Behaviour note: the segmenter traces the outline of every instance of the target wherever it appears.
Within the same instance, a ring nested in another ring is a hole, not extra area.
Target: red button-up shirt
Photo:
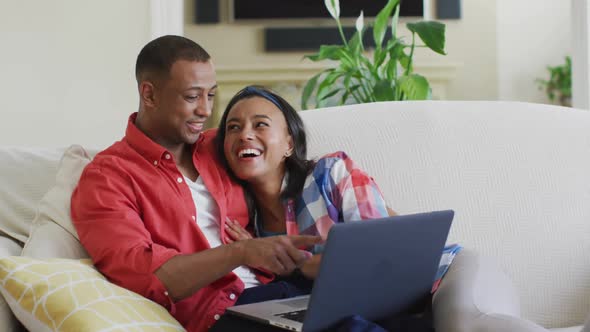
[[[97,268],[111,281],[146,297],[164,306],[189,331],[204,331],[214,323],[227,307],[233,305],[244,289],[243,283],[234,273],[230,273],[185,299],[175,303],[167,294],[167,290],[154,273],[161,265],[176,255],[196,253],[210,248],[208,242],[196,223],[196,209],[190,190],[170,153],[145,135],[134,124],[136,114],[132,114],[129,119],[125,137],[97,155],[85,169],[72,196],[71,214],[81,242],[92,258]],[[227,216],[245,226],[249,220],[242,188],[231,181],[217,157],[213,141],[216,131],[208,131],[201,134],[193,149],[193,162],[219,209],[222,228]],[[264,283],[270,281],[270,276],[257,272],[258,279]],[[222,231],[222,242],[227,243]]]

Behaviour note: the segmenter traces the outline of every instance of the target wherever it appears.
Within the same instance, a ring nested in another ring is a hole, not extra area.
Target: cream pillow
[[[70,258],[74,259],[87,258],[88,255],[78,240],[78,235],[72,223],[70,212],[70,202],[72,193],[78,182],[84,168],[92,160],[89,155],[80,145],[71,145],[64,153],[58,167],[55,184],[43,197],[38,204],[36,217],[33,221],[30,235],[24,246],[22,255],[37,258]]]
[[[79,260],[61,259],[39,260],[27,257],[12,256],[0,259],[0,291],[7,301],[13,312],[28,330],[35,331],[185,331],[183,327],[160,305],[132,292],[108,282],[92,265],[90,259]]]

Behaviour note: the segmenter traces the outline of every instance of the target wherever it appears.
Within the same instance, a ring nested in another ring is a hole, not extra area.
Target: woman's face
[[[251,97],[237,102],[232,108],[228,114],[225,127],[226,131],[224,142],[224,152],[230,168],[238,178],[250,183],[274,181],[282,181],[285,170],[285,158],[292,153],[292,139],[288,132],[286,121],[281,111],[271,102],[261,97]]]

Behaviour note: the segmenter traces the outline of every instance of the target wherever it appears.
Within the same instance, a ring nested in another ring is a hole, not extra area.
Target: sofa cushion
[[[29,235],[31,224],[35,216],[36,204],[54,183],[58,164],[60,157],[63,153],[63,149],[17,148],[0,148],[0,173],[2,177],[2,184],[0,188],[0,233],[4,233],[24,244]]]
[[[108,282],[92,265],[91,260],[81,260],[59,259],[41,260],[25,257],[7,257],[0,260],[0,291],[19,320],[31,331],[78,331],[123,330],[141,331],[146,330],[171,331],[184,331],[183,327],[161,306],[139,295]]]
[[[22,255],[37,258],[67,258],[76,259],[89,257],[78,240],[76,232],[71,220],[70,211],[70,203],[71,195],[78,182],[84,167],[90,162],[91,158],[87,152],[79,145],[71,145],[64,153],[59,164],[54,186],[45,194],[38,204],[37,213],[33,223],[29,238],[25,244]]]

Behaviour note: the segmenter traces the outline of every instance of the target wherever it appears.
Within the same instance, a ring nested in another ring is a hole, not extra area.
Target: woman
[[[249,86],[237,93],[229,103],[222,117],[217,134],[219,152],[232,174],[244,185],[248,199],[253,231],[256,236],[269,236],[283,234],[293,235],[297,234],[320,235],[325,239],[333,223],[384,217],[395,214],[386,205],[382,194],[374,180],[356,166],[344,152],[336,152],[323,157],[316,162],[307,159],[306,135],[302,120],[290,104],[275,93],[262,87]],[[321,257],[322,245],[309,249],[315,255],[299,268],[305,277],[312,279],[316,277]],[[227,233],[236,241],[252,236],[236,223],[228,221]]]

